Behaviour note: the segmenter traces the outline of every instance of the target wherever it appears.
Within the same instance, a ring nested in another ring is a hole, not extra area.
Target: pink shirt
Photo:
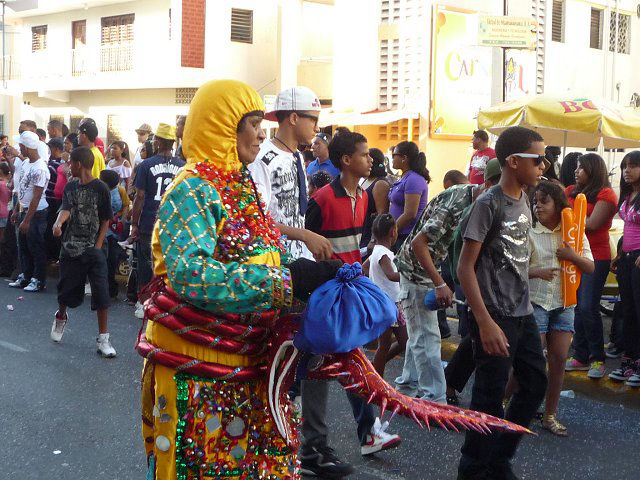
[[[0,180],[0,219],[4,219],[8,218],[8,203],[10,196],[10,192],[5,182]]]
[[[68,181],[64,168],[65,168],[64,164],[58,165],[57,172],[56,183],[54,187],[54,197],[59,200],[62,200],[63,192],[66,185]]]
[[[624,201],[619,210],[619,215],[622,220],[624,220],[623,241],[623,251],[627,253],[637,250],[640,250],[640,212],[629,207],[628,199]]]

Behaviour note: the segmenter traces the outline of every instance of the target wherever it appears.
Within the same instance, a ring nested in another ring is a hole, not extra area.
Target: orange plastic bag
[[[566,244],[580,255],[582,255],[583,244],[583,240],[585,229],[587,204],[585,194],[579,194],[575,200],[573,209],[569,208],[565,208],[562,212],[562,234],[563,240]],[[561,261],[562,279],[562,288],[564,307],[572,306],[577,304],[577,292],[581,279],[581,273],[573,263],[568,261]]]

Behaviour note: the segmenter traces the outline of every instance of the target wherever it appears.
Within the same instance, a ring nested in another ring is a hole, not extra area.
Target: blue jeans
[[[442,403],[446,403],[446,384],[444,372],[441,361],[441,339],[438,324],[437,312],[428,310],[424,304],[424,298],[429,288],[418,285],[408,281],[401,275],[401,293],[400,297],[405,316],[408,337],[402,374],[395,379],[396,386],[403,393],[413,396],[418,396],[426,400]]]
[[[35,278],[44,284],[46,281],[46,275],[47,257],[44,238],[47,225],[47,208],[35,212],[31,219],[27,234],[18,233],[18,243],[21,272],[28,282],[31,278]],[[26,215],[26,210],[19,215],[19,226]]]
[[[570,307],[564,308],[562,307],[551,310],[547,310],[535,304],[533,304],[534,311],[533,316],[541,334],[545,334],[551,331],[567,332],[574,333],[574,308]]]
[[[573,340],[574,358],[584,364],[594,361],[605,361],[603,325],[600,310],[600,301],[602,293],[610,267],[610,260],[594,260],[595,268],[593,274],[583,274],[577,294],[577,304],[575,312],[575,335]]]

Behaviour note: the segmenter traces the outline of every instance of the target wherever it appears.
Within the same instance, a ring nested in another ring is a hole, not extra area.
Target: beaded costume
[[[296,419],[286,394],[293,377],[298,353],[290,341],[298,325],[292,317],[280,317],[280,309],[291,305],[293,293],[289,270],[280,265],[280,240],[278,231],[263,207],[247,169],[240,163],[236,149],[236,129],[242,117],[249,112],[265,110],[261,98],[253,89],[237,81],[213,81],[201,86],[193,99],[185,127],[183,151],[188,162],[172,183],[160,203],[152,241],[155,277],[145,309],[146,329],[138,341],[137,350],[145,359],[142,378],[142,432],[150,467],[148,478],[161,480],[224,479],[298,479],[296,453]],[[336,378],[347,388],[381,406],[383,416],[385,408],[423,422],[486,431],[493,429],[525,430],[500,419],[456,408],[423,402],[400,395],[380,378],[359,349],[346,354],[326,355],[308,371],[311,378]]]

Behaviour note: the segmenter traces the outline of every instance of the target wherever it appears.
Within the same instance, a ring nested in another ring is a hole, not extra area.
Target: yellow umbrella
[[[537,130],[543,137],[547,145],[567,146],[589,148],[596,148],[603,140],[605,148],[640,148],[640,113],[629,107],[622,107],[607,101],[569,95],[565,96],[536,95],[498,104],[479,112],[478,123],[480,128],[498,134],[509,127],[518,125]]]

